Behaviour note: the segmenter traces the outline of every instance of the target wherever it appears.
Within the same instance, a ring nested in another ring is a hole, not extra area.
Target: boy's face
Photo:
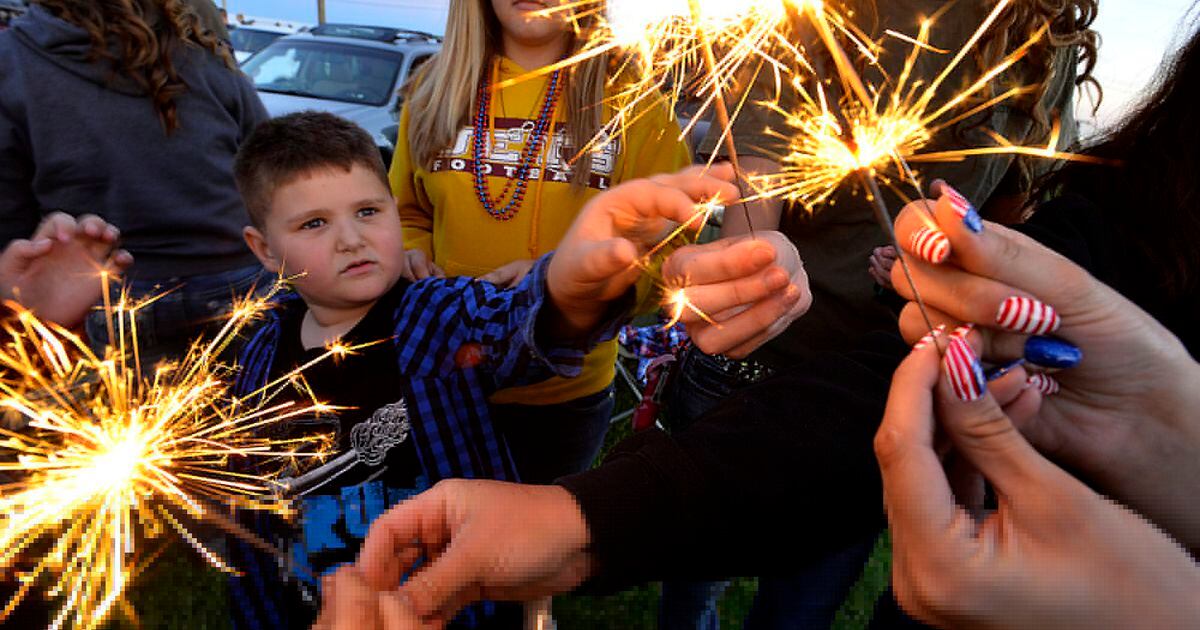
[[[389,190],[369,169],[355,164],[349,172],[333,167],[308,173],[276,190],[262,232],[250,226],[244,230],[248,244],[268,270],[289,276],[304,274],[293,282],[297,290],[309,305],[329,309],[354,309],[375,302],[400,278],[403,253],[400,218]]]

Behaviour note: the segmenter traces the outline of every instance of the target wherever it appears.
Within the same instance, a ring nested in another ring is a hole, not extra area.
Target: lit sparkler
[[[781,197],[811,210],[827,201],[850,180],[864,170],[888,186],[907,177],[919,193],[920,185],[911,175],[910,163],[960,161],[976,155],[1025,155],[1049,159],[1100,162],[1097,158],[1058,151],[1059,130],[1056,124],[1047,147],[1018,146],[994,132],[989,132],[995,146],[921,153],[939,132],[1011,99],[1030,92],[1029,88],[1015,87],[959,112],[989,86],[993,80],[1017,63],[1045,36],[1048,26],[1039,29],[1028,40],[964,89],[938,102],[938,94],[948,77],[955,71],[1012,1],[1000,0],[990,14],[935,78],[927,82],[914,78],[913,70],[922,52],[941,52],[928,43],[934,18],[924,20],[915,39],[889,30],[889,35],[913,45],[896,80],[875,87],[865,82],[852,66],[822,14],[812,11],[812,19],[823,42],[831,49],[835,69],[846,91],[833,105],[819,83],[814,95],[797,76],[791,84],[801,102],[794,111],[786,111],[773,101],[762,104],[784,116],[787,131],[775,134],[789,141],[789,151],[781,157],[780,173],[751,177],[752,185],[759,191],[754,198]]]
[[[210,522],[247,537],[220,512],[241,507],[290,516],[289,503],[275,496],[274,477],[304,461],[327,456],[332,445],[326,435],[284,440],[268,437],[272,425],[298,416],[320,414],[333,409],[314,400],[310,405],[275,401],[285,387],[303,387],[300,369],[245,397],[234,397],[228,389],[234,368],[218,358],[268,306],[269,296],[239,299],[219,332],[208,342],[196,342],[181,362],[159,365],[151,378],[143,374],[137,352],[137,311],[153,300],[136,304],[124,299],[105,308],[116,347],[97,357],[75,334],[40,320],[14,303],[15,318],[2,326],[0,354],[0,409],[8,414],[0,434],[0,471],[8,477],[0,489],[0,567],[22,585],[0,613],[1,621],[40,583],[49,584],[48,595],[62,600],[51,626],[96,627],[110,616],[147,560],[137,561],[139,545],[175,535],[187,542],[212,566],[229,573],[236,571],[189,529],[189,523]],[[343,356],[357,348],[334,345],[321,358]]]

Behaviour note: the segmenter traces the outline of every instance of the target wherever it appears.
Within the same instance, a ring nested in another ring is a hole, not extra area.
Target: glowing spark
[[[784,111],[776,102],[763,103],[784,116],[787,130],[774,134],[789,141],[788,153],[780,157],[780,173],[750,177],[758,193],[751,199],[781,197],[811,210],[827,201],[857,173],[866,169],[886,185],[909,174],[908,163],[959,161],[977,155],[1024,155],[1049,159],[1099,162],[1095,158],[1057,151],[1059,132],[1056,125],[1048,147],[1028,147],[1016,145],[992,132],[994,146],[921,154],[936,134],[961,121],[1030,91],[1026,88],[1014,88],[969,109],[950,115],[989,86],[991,81],[1017,63],[1047,32],[1044,26],[998,64],[982,73],[972,84],[936,105],[938,90],[1012,1],[1001,0],[971,37],[933,80],[926,83],[913,79],[913,70],[921,52],[941,52],[928,44],[934,19],[924,20],[916,37],[892,35],[913,46],[896,81],[887,80],[880,86],[869,86],[851,65],[822,13],[810,10],[811,18],[833,55],[838,75],[848,90],[832,107],[819,83],[815,96],[796,78],[791,85],[802,101],[794,111]],[[909,182],[919,190],[916,180]]]
[[[49,583],[48,595],[63,597],[53,626],[97,627],[109,617],[115,604],[125,609],[124,593],[141,568],[136,560],[139,544],[173,534],[183,539],[211,565],[226,572],[235,571],[188,529],[188,523],[222,521],[220,509],[245,508],[290,515],[289,504],[273,497],[276,477],[306,461],[327,456],[332,446],[329,436],[311,436],[292,440],[267,438],[265,428],[287,419],[328,410],[329,406],[271,402],[297,376],[296,372],[240,399],[228,391],[234,368],[218,358],[268,307],[268,297],[248,297],[236,303],[220,331],[208,342],[195,342],[181,362],[162,365],[146,377],[137,359],[137,311],[154,299],[136,303],[123,299],[106,309],[116,345],[99,358],[77,335],[42,321],[13,303],[16,316],[0,328],[0,410],[7,412],[0,433],[0,470],[12,480],[0,486],[0,566],[20,579],[22,586],[0,613],[4,620],[37,583]],[[326,355],[346,354],[354,349],[336,345]],[[253,461],[255,473],[244,472]]]
[[[669,309],[670,319],[662,328],[666,329],[672,327],[681,321],[685,311],[691,311],[706,322],[718,328],[722,327],[706,313],[689,300],[686,294],[686,288],[677,288],[669,291],[663,305]]]

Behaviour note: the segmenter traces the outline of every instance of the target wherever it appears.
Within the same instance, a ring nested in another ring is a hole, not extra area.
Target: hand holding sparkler
[[[619,298],[634,284],[642,273],[639,263],[644,255],[662,245],[665,236],[679,225],[694,221],[699,204],[730,201],[738,197],[731,166],[723,165],[706,170],[700,167],[689,168],[678,173],[627,182],[596,197],[586,205],[557,248],[547,274],[547,283],[551,301],[561,315],[559,334],[568,337],[590,329],[600,320],[606,309],[605,303]]]
[[[971,343],[955,337],[944,360],[930,344],[914,350],[894,374],[884,419],[875,440],[894,552],[893,587],[905,612],[940,628],[1120,627],[1191,628],[1200,620],[1200,605],[1194,594],[1200,586],[1200,566],[1163,530],[1118,502],[1112,501],[1039,454],[1016,429],[1017,424],[990,394],[969,402],[960,399],[951,359],[959,343],[972,353]],[[963,507],[963,494],[954,486],[937,454],[934,434],[949,436],[959,460],[975,467],[989,481],[999,499],[996,509],[976,514]],[[1108,464],[1130,475],[1160,470],[1177,476],[1181,474],[1154,452],[1128,469],[1113,461]],[[1175,506],[1180,513],[1192,512],[1193,495],[1183,495]]]
[[[965,223],[950,188],[939,184],[932,217],[920,202],[907,206],[897,220],[897,233],[908,251],[915,254],[917,237],[934,229],[946,239],[948,254],[939,265],[910,256],[913,277],[921,288],[935,324],[978,323],[971,337],[985,359],[1004,366],[1017,359],[1064,370],[1053,374],[1037,373],[1030,380],[1029,396],[1041,397],[1040,409],[1028,423],[1018,423],[1031,442],[1087,478],[1111,496],[1138,510],[1193,550],[1200,547],[1200,513],[1187,507],[1200,489],[1200,419],[1194,411],[1200,406],[1200,368],[1180,342],[1155,320],[1070,261],[1021,234],[990,222],[978,232]],[[900,317],[905,338],[914,341],[928,330],[911,303]],[[907,298],[912,293],[895,268],[893,274],[897,290]],[[959,379],[960,394],[970,390],[970,379]]]
[[[77,219],[65,213],[58,212],[47,215],[30,240],[13,240],[0,255],[0,297],[17,300],[41,318],[69,328],[80,324],[91,307],[100,300],[102,288],[99,273],[119,274],[134,262],[129,253],[123,250],[112,251],[120,237],[118,229],[94,215],[85,215]]]
[[[702,351],[712,354],[720,353],[736,358],[742,358],[785,329],[808,310],[812,302],[807,275],[797,250],[788,238],[779,232],[759,231],[754,238],[743,237],[684,247],[672,254],[663,267],[663,276],[668,287],[679,287],[667,296],[672,318],[687,324],[691,338]]]

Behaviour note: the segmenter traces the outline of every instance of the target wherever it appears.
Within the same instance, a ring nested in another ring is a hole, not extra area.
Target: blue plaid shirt
[[[448,478],[476,478],[516,481],[520,479],[505,445],[491,423],[486,399],[492,391],[542,381],[552,376],[573,377],[580,373],[585,354],[598,343],[613,338],[633,304],[632,293],[611,311],[616,315],[595,330],[589,338],[570,345],[544,346],[538,341],[537,324],[546,299],[546,275],[550,254],[539,259],[525,279],[512,290],[470,278],[428,279],[409,286],[394,313],[396,355],[402,379],[395,386],[407,403],[413,443],[426,477],[433,482]],[[239,560],[247,575],[234,581],[235,628],[276,627],[277,611],[244,610],[270,606],[277,568],[243,544]],[[267,322],[253,335],[241,353],[239,376],[233,392],[243,397],[263,387],[273,375],[276,350],[281,342],[279,317],[269,313]],[[293,294],[280,299],[298,299]]]

